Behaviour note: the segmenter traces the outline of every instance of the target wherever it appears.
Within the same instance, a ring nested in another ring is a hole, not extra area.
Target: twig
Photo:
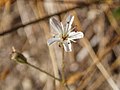
[[[80,6],[76,6],[74,7],[69,9],[59,12],[46,16],[43,17],[36,20],[34,20],[30,22],[23,24],[21,24],[17,26],[10,29],[4,31],[0,33],[0,36],[2,36],[13,32],[18,30],[20,28],[24,27],[28,25],[34,24],[44,20],[48,19],[53,16],[58,15],[60,15],[62,13],[66,13],[66,12],[82,7]]]
[[[91,85],[90,86],[89,88],[88,86],[89,90],[96,90],[105,80],[105,78],[103,78],[103,75],[99,75],[96,81]],[[115,61],[110,67],[110,68],[112,72],[115,68],[117,68],[118,65],[120,65],[120,57],[118,57]],[[96,84],[97,84],[97,85],[96,86]]]
[[[110,85],[113,89],[114,90],[119,90],[119,89],[113,80],[104,67],[99,61],[99,60],[95,53],[90,45],[90,44],[86,38],[84,38],[83,41],[84,44],[88,50],[88,51],[90,55],[93,60],[93,62],[97,62],[97,64],[96,65],[106,79]]]

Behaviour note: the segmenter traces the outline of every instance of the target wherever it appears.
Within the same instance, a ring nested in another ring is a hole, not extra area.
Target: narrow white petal
[[[50,18],[50,24],[56,33],[62,33],[62,30],[60,22],[58,21],[54,18]]]
[[[74,16],[70,15],[69,15],[66,20],[66,22],[68,25],[68,30],[67,28],[68,32],[71,28],[72,24],[74,20]]]
[[[61,22],[62,34],[64,34],[64,28],[62,22]]]
[[[69,24],[67,23],[65,27],[65,32],[64,30],[65,34],[69,32],[68,30]]]
[[[67,52],[71,52],[72,50],[71,42],[68,40],[66,41],[64,41],[63,44],[64,50]]]
[[[55,42],[60,41],[60,38],[54,37],[51,38],[47,40],[49,41],[47,41],[48,45],[50,45]]]
[[[81,32],[71,32],[70,31],[69,36],[68,38],[73,39],[79,39],[84,37],[84,34]]]

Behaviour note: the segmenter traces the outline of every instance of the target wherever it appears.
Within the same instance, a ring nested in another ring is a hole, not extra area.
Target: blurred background
[[[65,53],[65,74],[66,80],[70,90],[113,90],[112,88],[96,65],[99,61],[104,67],[107,71],[110,76],[117,86],[120,88],[120,29],[120,0],[0,0],[0,90],[67,90],[53,79],[50,77],[42,73],[35,69],[24,64],[17,63],[9,59],[12,51],[12,45],[27,58],[28,62],[44,70],[57,77],[61,77],[60,73],[61,69],[62,56],[61,49],[57,44],[50,46],[47,45],[47,41],[52,35],[50,30],[49,19],[52,17],[57,17],[60,21],[68,14],[74,15],[75,19],[73,25],[76,26],[78,31],[82,31],[85,35],[84,39],[77,40],[77,42],[72,44],[73,51],[69,53]]]

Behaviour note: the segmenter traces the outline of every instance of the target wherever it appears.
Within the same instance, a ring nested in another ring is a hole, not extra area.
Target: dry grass
[[[85,34],[85,36],[83,39],[79,40],[75,43],[73,43],[73,52],[65,53],[64,60],[65,58],[65,75],[66,81],[70,89],[71,90],[118,90],[120,87],[120,76],[119,72],[120,68],[120,27],[120,23],[113,14],[112,11],[120,7],[120,1],[106,0],[102,0],[101,2],[94,0],[65,0],[61,1],[57,0],[2,0],[0,3],[0,63],[0,90],[65,90],[66,88],[58,82],[54,80],[50,77],[32,68],[25,65],[20,64],[16,64],[16,63],[10,60],[10,53],[12,52],[11,47],[14,46],[22,53],[26,56],[29,62],[37,66],[58,78],[62,77],[60,73],[62,70],[61,64],[62,62],[62,55],[60,47],[55,44],[49,47],[47,45],[47,39],[51,37],[49,22],[49,18],[54,16],[61,20],[63,19],[66,14],[71,14],[75,16],[74,24],[72,25],[77,25],[77,29]]]

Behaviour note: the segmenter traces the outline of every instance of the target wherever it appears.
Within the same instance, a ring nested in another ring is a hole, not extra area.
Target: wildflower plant
[[[84,34],[83,33],[79,31],[75,31],[76,27],[72,27],[72,24],[74,20],[74,16],[70,15],[67,15],[69,16],[65,19],[66,20],[61,22],[59,21],[55,18],[53,17],[54,18],[50,18],[50,26],[51,26],[53,31],[53,35],[52,38],[48,39],[48,42],[47,40],[48,45],[50,45],[56,42],[58,42],[59,46],[63,47],[61,48],[62,50],[62,66],[61,64],[62,68],[62,73],[61,71],[62,78],[62,82],[64,86],[66,86],[67,89],[69,89],[69,88],[66,83],[64,72],[65,67],[64,58],[64,49],[66,52],[70,52],[72,51],[72,47],[71,43],[73,42],[77,42],[74,40],[79,39],[84,37]]]
[[[19,63],[25,64],[29,66],[34,68],[35,69],[39,70],[40,72],[44,73],[49,76],[55,79],[56,80],[60,81],[68,90],[70,90],[66,83],[65,77],[64,74],[65,63],[64,62],[64,51],[69,52],[73,51],[72,50],[72,46],[71,43],[73,42],[77,42],[74,40],[78,39],[83,38],[84,34],[83,33],[79,31],[75,31],[75,28],[77,27],[72,27],[72,24],[74,20],[74,16],[70,15],[66,18],[66,20],[61,22],[54,18],[55,17],[51,18],[50,19],[50,25],[53,29],[54,30],[54,34],[52,38],[48,39],[47,43],[49,44],[47,45],[50,45],[54,43],[54,42],[58,42],[58,43],[62,48],[61,47],[62,51],[62,73],[61,71],[62,78],[58,78],[52,75],[36,66],[31,64],[31,63],[28,62],[26,57],[21,53],[17,51],[16,50],[13,46],[12,49],[11,60],[13,60]]]

